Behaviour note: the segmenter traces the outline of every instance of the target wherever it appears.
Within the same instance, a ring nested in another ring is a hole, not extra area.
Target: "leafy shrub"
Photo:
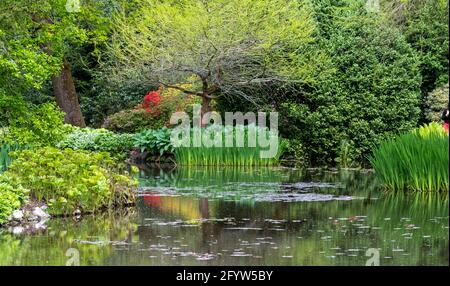
[[[133,148],[134,139],[134,135],[130,134],[116,134],[105,129],[77,128],[69,134],[61,141],[57,145],[57,147],[62,149],[69,148],[75,150],[80,150],[95,151],[108,152],[114,155],[123,156]]]
[[[332,164],[339,163],[345,150],[346,164],[365,163],[373,148],[382,141],[414,128],[420,116],[420,94],[421,78],[416,54],[398,30],[383,25],[373,16],[365,14],[364,6],[353,11],[349,7],[336,9],[328,9],[330,15],[321,33],[328,36],[321,39],[320,46],[329,53],[335,73],[325,78],[319,78],[317,87],[304,94],[285,95],[278,107],[282,119],[280,129],[282,136],[301,140],[312,163],[319,164]],[[340,15],[338,11],[345,11],[346,15]]]
[[[96,74],[96,78],[94,83],[81,80],[77,82],[77,92],[80,88],[80,106],[86,122],[91,126],[100,127],[104,122],[107,117],[122,110],[127,110],[131,109],[143,101],[141,100],[148,90],[155,88],[155,86],[146,84],[137,80],[128,80],[119,84],[121,85],[111,85],[107,78],[111,75]],[[76,75],[75,70],[74,72],[74,78]]]
[[[19,209],[24,202],[25,202],[28,191],[19,185],[15,184],[11,184],[4,176],[0,175],[0,225],[6,222],[6,219],[11,215],[14,210]]]
[[[136,109],[123,110],[107,117],[103,123],[102,127],[115,132],[128,133],[132,133],[141,131],[145,129],[157,129],[162,128],[165,124],[168,119],[163,117],[159,114],[147,112],[146,110],[139,108],[134,108]]]
[[[444,136],[448,135],[448,134],[443,127],[439,124],[435,122],[432,122],[431,124],[425,125],[422,126],[413,130],[412,133],[420,135],[421,137],[440,136]]]
[[[157,130],[145,130],[135,135],[134,147],[138,148],[142,152],[150,152],[150,153],[162,155],[166,153],[173,153],[173,147],[171,143],[171,138],[170,140],[171,133],[170,129],[166,128],[162,128]]]
[[[160,129],[169,125],[170,118],[175,111],[184,111],[192,113],[192,104],[199,102],[199,98],[194,96],[185,94],[178,90],[172,89],[171,88],[165,89],[160,88],[158,93],[153,91],[147,94],[144,98],[143,102],[135,107],[134,109],[123,110],[107,117],[103,124],[103,127],[115,132],[128,133],[138,132],[147,129]]]
[[[285,145],[281,159],[286,162],[288,165],[292,164],[295,166],[304,166],[308,164],[308,160],[307,155],[305,151],[305,148],[300,140],[296,139],[288,139],[290,140],[285,140]]]
[[[420,60],[420,68],[422,77],[421,88],[424,96],[436,88],[448,82],[449,78],[449,0],[423,0],[421,1],[400,1],[401,9],[396,9],[403,17],[400,26],[407,40],[417,53]]]
[[[371,162],[379,178],[388,190],[436,191],[448,191],[449,185],[449,137],[441,126],[437,123],[434,123],[420,128],[391,140],[384,141],[374,152]]]
[[[40,148],[40,149],[23,151],[12,153],[15,159],[6,172],[2,176],[8,180],[14,182],[30,190],[30,195],[37,200],[46,202],[49,206],[49,213],[56,215],[63,215],[70,214],[78,208],[83,212],[95,212],[102,208],[129,203],[134,201],[133,189],[136,187],[136,183],[108,153],[97,153],[85,151],[76,151],[69,149],[61,150],[51,147]]]
[[[2,127],[8,127],[8,131],[6,135],[6,140],[19,143],[21,145],[46,146],[53,146],[63,138],[68,133],[72,130],[72,126],[64,124],[64,113],[52,103],[47,103],[40,105],[35,105],[24,102],[22,96],[7,96],[0,94],[0,123]]]
[[[426,120],[439,122],[441,119],[442,111],[449,106],[449,83],[437,88],[428,94],[425,98],[425,108],[424,113]]]

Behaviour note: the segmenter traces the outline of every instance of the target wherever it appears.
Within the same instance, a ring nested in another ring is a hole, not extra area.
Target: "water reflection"
[[[369,248],[379,249],[381,257],[380,265],[448,265],[448,196],[426,195],[386,194],[379,190],[373,174],[369,172],[342,172],[304,171],[284,169],[177,169],[168,171],[158,170],[147,170],[141,172],[141,190],[136,212],[123,215],[107,215],[87,218],[77,223],[54,219],[43,234],[32,236],[16,236],[4,233],[0,235],[0,265],[42,264],[65,265],[64,251],[71,246],[81,250],[81,265],[364,265],[368,257],[364,256]],[[307,200],[286,199],[308,196]]]

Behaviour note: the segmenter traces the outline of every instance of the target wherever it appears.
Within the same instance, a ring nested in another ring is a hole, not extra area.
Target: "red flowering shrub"
[[[168,88],[168,89],[159,88],[157,91],[150,91],[144,98],[142,103],[138,105],[133,109],[123,110],[117,113],[108,116],[101,127],[105,128],[115,132],[126,133],[131,133],[138,132],[145,129],[158,129],[169,125],[170,118],[175,111],[186,111],[190,114],[192,114],[192,104],[199,103],[200,97],[185,94],[178,90]]]
[[[145,96],[142,104],[142,108],[146,109],[146,111],[150,112],[154,112],[158,110],[154,108],[156,108],[157,107],[161,100],[161,96],[158,91],[151,91]]]

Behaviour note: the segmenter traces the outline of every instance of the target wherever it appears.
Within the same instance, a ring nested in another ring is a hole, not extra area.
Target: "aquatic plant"
[[[174,150],[177,164],[183,165],[224,166],[222,165],[237,166],[269,166],[278,165],[286,143],[283,139],[278,141],[278,149],[275,156],[271,158],[261,158],[261,152],[268,151],[269,147],[264,148],[260,145],[262,136],[266,136],[266,140],[271,140],[276,134],[263,128],[258,127],[253,125],[249,126],[237,126],[233,127],[229,126],[213,126],[205,128],[192,128],[190,134],[190,147],[176,147]],[[196,147],[193,142],[195,134],[201,134],[202,140],[200,147]],[[240,131],[243,135],[243,147],[238,147],[236,143],[238,137],[236,133]],[[210,146],[205,146],[205,138],[221,143]],[[225,146],[226,138],[232,138],[234,147]],[[256,135],[254,147],[249,142],[251,132]],[[209,138],[206,134],[213,135],[214,138]]]
[[[443,129],[436,122],[432,124],[416,129],[411,132],[390,140],[383,142],[374,152],[370,160],[378,176],[385,187],[389,190],[433,191],[448,191],[449,185],[449,138]]]
[[[10,145],[8,144],[2,144],[4,145],[0,145],[0,173],[5,171],[11,161],[11,159],[8,154],[10,151]]]
[[[134,195],[133,191],[138,183],[107,153],[97,153],[85,151],[76,151],[69,149],[61,150],[50,147],[10,153],[15,159],[6,172],[0,176],[0,181],[13,187],[19,186],[30,190],[30,195],[33,199],[46,202],[49,207],[49,213],[56,215],[62,215],[71,214],[78,209],[82,212],[95,212],[103,208],[126,204],[134,202]]]

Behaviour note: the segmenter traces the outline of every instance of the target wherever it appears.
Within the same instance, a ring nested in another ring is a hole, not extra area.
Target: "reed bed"
[[[386,188],[388,190],[394,191],[398,190],[419,191],[435,192],[440,191],[448,191],[449,185],[449,138],[443,129],[437,123],[433,123],[425,126],[391,140],[383,142],[375,151],[370,160],[379,178]]]
[[[261,136],[266,136],[268,141],[270,138],[278,140],[279,139],[271,136],[278,136],[275,133],[259,127],[250,125],[251,126],[222,127],[216,126],[200,129],[193,128],[190,133],[190,147],[175,147],[174,152],[176,158],[177,164],[191,166],[195,165],[198,166],[271,166],[278,165],[279,161],[284,145],[284,141],[280,140],[278,142],[278,149],[275,156],[271,158],[261,158],[261,151],[267,151],[269,147],[263,148],[259,145]],[[205,146],[204,140],[198,148],[193,144],[195,135],[200,133],[202,134],[203,138],[209,136],[204,134],[210,134],[212,139],[216,138],[222,144],[215,144],[213,147]],[[239,132],[243,133],[244,143],[242,147],[237,147],[236,138],[239,137]],[[233,138],[234,143],[233,147],[225,147],[226,138]],[[249,134],[257,134],[254,148],[250,143],[253,137]]]

